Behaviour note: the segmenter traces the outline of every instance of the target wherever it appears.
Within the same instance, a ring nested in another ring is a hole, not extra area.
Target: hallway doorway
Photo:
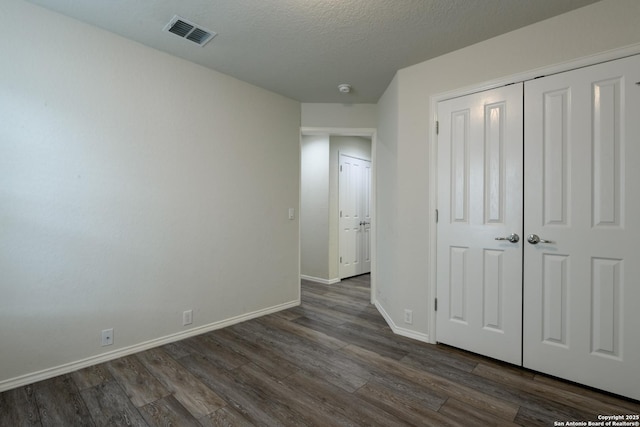
[[[348,260],[345,256],[348,245],[344,245],[344,237],[341,241],[340,194],[340,165],[341,155],[370,162],[370,186],[367,219],[359,219],[357,227],[363,222],[361,232],[365,227],[368,241],[367,262],[370,266],[372,297],[375,289],[375,151],[375,129],[301,128],[301,193],[300,216],[300,270],[302,279],[324,284],[335,284],[340,282],[342,278],[364,273],[365,271],[351,272],[347,276],[341,264]]]

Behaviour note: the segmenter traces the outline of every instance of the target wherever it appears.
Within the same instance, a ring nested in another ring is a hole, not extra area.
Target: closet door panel
[[[522,235],[522,83],[441,102],[438,107],[440,130],[438,141],[438,207],[439,211],[437,285],[438,308],[437,317],[437,341],[452,345],[516,364],[521,364],[522,280],[522,241],[504,240],[513,234]]]
[[[636,56],[534,80],[525,84],[525,234],[538,236],[539,243],[524,243],[524,266],[523,361],[525,367],[640,400],[640,337],[640,247],[640,136],[640,57]]]

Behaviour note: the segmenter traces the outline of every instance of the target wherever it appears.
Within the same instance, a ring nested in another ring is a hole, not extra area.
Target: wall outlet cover
[[[114,332],[113,328],[109,328],[111,329],[106,329],[101,332],[101,346],[105,346],[112,345],[114,341]]]
[[[412,310],[406,309],[405,308],[404,315],[404,322],[407,324],[412,324]]]
[[[189,325],[193,323],[193,310],[187,310],[183,312],[183,326]]]

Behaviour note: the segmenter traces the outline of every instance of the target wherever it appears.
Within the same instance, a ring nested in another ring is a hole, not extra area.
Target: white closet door
[[[522,236],[523,180],[522,176],[523,162],[522,83],[438,103],[439,132],[438,141],[438,208],[439,212],[437,254],[437,341],[516,364],[521,364],[522,308],[522,241],[495,240],[513,235]]]
[[[551,242],[524,243],[524,366],[539,371],[640,400],[640,226],[640,82],[640,57],[637,56],[530,81],[525,84],[525,232]]]
[[[371,268],[370,246],[371,218],[371,208],[370,204],[371,194],[371,162],[346,155],[341,154],[339,165],[339,207],[340,215],[339,220],[340,232],[339,236],[340,258],[339,274],[341,279],[370,272]]]

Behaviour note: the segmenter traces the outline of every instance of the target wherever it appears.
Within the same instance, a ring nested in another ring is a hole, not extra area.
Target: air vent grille
[[[177,20],[169,29],[168,31],[178,35],[182,37],[184,37],[191,32],[194,28],[195,27],[181,20]]]
[[[186,39],[198,44],[198,45],[203,46],[213,38],[216,36],[216,33],[203,28],[185,19],[175,15],[164,28],[164,31],[167,31]]]
[[[188,34],[186,38],[199,44],[201,44],[211,37],[211,33],[210,33],[199,28],[195,28],[190,34]]]

